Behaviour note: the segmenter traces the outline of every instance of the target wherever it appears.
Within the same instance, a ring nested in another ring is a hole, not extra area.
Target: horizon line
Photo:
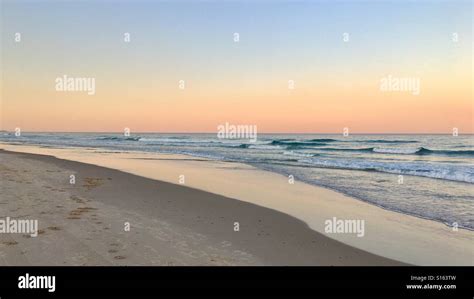
[[[84,133],[107,134],[119,134],[123,135],[125,133],[122,131],[23,131],[20,133]],[[448,133],[417,133],[405,133],[401,132],[393,133],[386,133],[378,132],[374,133],[365,132],[361,133],[350,133],[347,135],[412,135],[452,135],[452,132]],[[345,137],[341,132],[333,133],[304,132],[295,132],[291,133],[285,132],[257,132],[257,135],[261,134],[288,135],[341,135]],[[217,132],[170,132],[148,131],[141,132],[130,132],[130,135],[143,134],[217,134]],[[458,133],[458,135],[474,135],[474,133]],[[14,133],[14,131],[0,130],[0,132],[10,132]]]

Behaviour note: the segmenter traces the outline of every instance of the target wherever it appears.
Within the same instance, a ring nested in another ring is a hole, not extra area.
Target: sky
[[[259,132],[300,133],[341,133],[345,127],[352,133],[451,133],[454,127],[461,133],[474,133],[474,121],[472,43],[472,1],[153,1],[22,1],[2,0],[1,45],[1,130],[84,132],[122,132],[125,127],[137,132],[216,132],[217,126],[223,123],[257,125]],[[82,91],[56,91],[56,79],[65,75],[72,78],[95,78],[95,95]],[[414,89],[400,90],[392,80],[389,90],[381,90],[381,81],[390,78],[401,80],[411,79],[419,82],[418,94]],[[124,42],[124,33],[130,33],[130,42]],[[21,33],[21,41],[15,41],[16,33]],[[238,43],[234,39],[234,33],[239,33]],[[184,89],[180,89],[180,80],[184,80]]]

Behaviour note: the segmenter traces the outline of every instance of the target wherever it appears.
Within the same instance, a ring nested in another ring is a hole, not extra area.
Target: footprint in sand
[[[61,230],[61,228],[56,226],[51,226],[47,228],[50,230],[57,231]]]
[[[122,256],[115,256],[114,259],[118,260],[122,260],[127,258],[123,256]]]
[[[77,196],[73,195],[72,196],[71,194],[70,199],[76,202],[77,203],[84,203],[84,200],[81,198]]]
[[[69,212],[69,217],[68,215],[67,219],[81,219],[80,215],[81,216],[86,213],[88,213],[93,210],[97,210],[96,208],[88,207],[80,207],[76,209]]]
[[[2,244],[9,246],[17,245],[19,243],[15,241],[8,241],[6,242],[2,242]]]
[[[97,178],[87,177],[84,180],[85,184],[84,182],[83,187],[88,188],[86,189],[90,190],[94,188],[98,187],[104,184],[103,180],[105,180],[101,178]]]

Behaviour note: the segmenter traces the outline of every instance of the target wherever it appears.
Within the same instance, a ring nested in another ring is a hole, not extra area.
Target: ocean
[[[28,144],[52,147],[82,147],[123,151],[137,151],[181,154],[223,161],[246,163],[261,169],[278,173],[307,183],[332,189],[385,209],[441,222],[447,225],[461,227],[474,230],[474,136],[470,135],[453,136],[449,135],[351,135],[345,137],[341,135],[301,134],[259,134],[257,141],[234,139],[218,139],[216,134],[154,134],[150,133],[132,134],[129,138],[117,133],[24,133],[19,138],[11,133],[2,132],[0,136],[1,142]]]

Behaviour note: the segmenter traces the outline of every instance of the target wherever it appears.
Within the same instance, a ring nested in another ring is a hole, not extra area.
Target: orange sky
[[[229,82],[186,81],[185,90],[178,89],[178,80],[151,82],[125,82],[118,78],[115,83],[109,78],[96,77],[96,95],[90,96],[83,92],[56,92],[51,78],[20,78],[7,76],[4,80],[2,113],[3,129],[12,130],[18,126],[24,131],[72,131],[121,132],[125,126],[136,132],[215,132],[217,125],[227,122],[235,124],[257,124],[259,132],[316,133],[340,133],[346,126],[353,133],[450,133],[455,126],[462,133],[473,133],[473,105],[471,86],[465,77],[448,76],[444,78],[420,77],[420,93],[417,97],[408,92],[380,92],[380,76],[361,74],[360,78],[349,76],[338,81],[331,78],[317,78],[311,81],[309,76],[295,81],[295,89],[290,90],[284,78],[264,78],[259,82],[242,79]]]
[[[474,104],[472,94],[472,33],[469,28],[473,17],[444,3],[428,6],[413,4],[409,11],[400,6],[389,9],[390,2],[368,11],[361,3],[344,17],[329,14],[333,9],[330,3],[291,5],[284,10],[273,7],[249,7],[249,12],[237,4],[230,8],[213,4],[198,4],[189,9],[187,18],[180,21],[171,17],[179,14],[182,8],[172,5],[149,8],[132,5],[128,22],[104,11],[94,10],[85,4],[76,5],[76,10],[69,10],[66,3],[51,10],[46,3],[34,10],[10,3],[5,6],[1,101],[1,130],[13,130],[18,127],[23,131],[122,132],[126,127],[135,132],[215,132],[218,125],[224,123],[258,125],[258,132],[305,133],[341,133],[346,126],[353,133],[451,133],[454,127],[461,133],[474,133]],[[55,79],[65,74],[71,77],[93,77],[96,81],[96,94],[91,96],[83,92],[59,92],[55,90]],[[380,91],[380,80],[388,75],[420,78],[420,94],[416,97],[408,91]],[[132,43],[124,44],[120,36],[125,30],[133,31]],[[232,40],[235,27],[240,30],[242,39],[238,44]],[[12,38],[17,30],[23,33],[22,43],[15,43]],[[351,40],[346,44],[341,37],[343,30],[351,31]],[[453,30],[458,30],[460,40],[454,43],[450,35]],[[186,80],[185,90],[178,89],[178,80]],[[87,24],[78,21],[85,20],[81,8],[89,12]],[[295,90],[288,89],[288,80],[295,80]],[[45,18],[49,21],[40,26],[35,22]],[[378,14],[378,19],[360,17]],[[437,25],[441,16],[447,22]],[[252,26],[247,23],[253,13]],[[162,18],[151,17],[159,12]],[[382,33],[378,25],[386,26]],[[106,14],[109,22],[104,25]]]

